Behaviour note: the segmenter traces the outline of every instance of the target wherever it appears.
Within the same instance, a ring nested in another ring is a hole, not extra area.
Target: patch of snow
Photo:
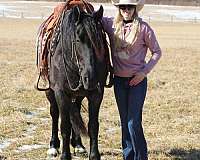
[[[120,129],[118,128],[109,128],[111,129],[107,129],[106,132],[110,134],[110,133],[114,133],[118,130]]]
[[[6,140],[1,143],[0,144],[0,149],[4,149],[8,147],[11,143],[11,141],[10,140]]]
[[[10,146],[11,144],[12,143],[17,141],[17,139],[8,139],[4,140],[4,141],[0,143],[0,152],[2,152],[2,150]]]
[[[30,119],[36,116],[38,114],[35,112],[26,112],[28,113],[24,113],[26,114],[26,118],[29,119]]]
[[[30,151],[34,149],[46,148],[46,145],[36,144],[32,144],[34,145],[24,145],[20,147],[19,146],[17,150],[14,151],[17,152],[19,153],[20,152],[26,152]]]

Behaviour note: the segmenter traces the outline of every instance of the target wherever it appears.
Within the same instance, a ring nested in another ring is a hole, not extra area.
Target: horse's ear
[[[75,6],[74,8],[73,6],[74,19],[75,23],[78,24],[80,20],[81,16],[80,10],[79,7]]]
[[[98,11],[97,11],[93,13],[93,17],[97,20],[100,20],[103,16],[103,14],[104,10],[102,5],[101,5]]]

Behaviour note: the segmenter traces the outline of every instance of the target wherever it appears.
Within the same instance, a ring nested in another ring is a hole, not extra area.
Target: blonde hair
[[[123,17],[120,12],[120,9],[119,9],[117,14],[114,20],[114,26],[115,30],[114,35],[115,49],[120,49],[122,44],[122,31],[123,21]],[[130,33],[126,39],[127,44],[125,45],[128,47],[135,42],[137,34],[139,30],[139,21],[138,14],[135,9],[135,11],[133,15],[133,26],[130,32]]]

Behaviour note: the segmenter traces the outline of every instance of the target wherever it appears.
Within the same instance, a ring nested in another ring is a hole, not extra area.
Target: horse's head
[[[88,14],[82,11],[77,7],[72,8],[71,10],[66,13],[66,16],[64,16],[63,23],[64,28],[63,29],[63,42],[62,44],[65,48],[65,54],[66,59],[71,59],[71,69],[76,70],[77,79],[81,79],[83,85],[86,90],[94,89],[100,82],[104,81],[106,73],[105,50],[105,36],[103,35],[102,26],[100,22],[103,15],[103,7],[101,6],[99,10],[91,15]]]

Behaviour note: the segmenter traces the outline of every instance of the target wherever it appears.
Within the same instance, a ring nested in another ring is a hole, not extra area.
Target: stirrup
[[[40,71],[37,81],[34,85],[34,88],[39,91],[45,91],[50,89],[50,82],[48,78],[43,78],[41,75],[41,71]]]

